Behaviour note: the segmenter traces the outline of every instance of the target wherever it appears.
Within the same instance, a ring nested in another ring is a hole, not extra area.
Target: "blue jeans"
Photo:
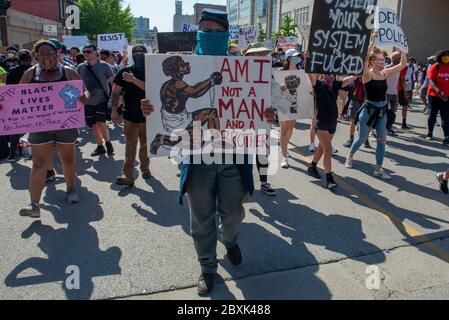
[[[383,164],[386,147],[387,127],[387,117],[386,113],[382,117],[377,118],[376,126],[372,129],[375,129],[377,133],[376,163],[378,165],[382,166]],[[359,149],[364,142],[368,139],[371,128],[367,124],[370,118],[368,110],[365,107],[361,112],[359,116],[359,130],[358,135],[351,148],[351,154],[354,155]]]
[[[191,233],[200,264],[202,273],[215,273],[217,269],[218,263],[216,255],[216,248],[218,239],[217,210],[223,242],[226,248],[232,248],[237,244],[238,228],[245,216],[245,211],[243,205],[249,198],[249,193],[246,188],[236,165],[208,165],[202,164],[193,166],[191,175],[187,183],[187,196],[189,205],[191,220]]]

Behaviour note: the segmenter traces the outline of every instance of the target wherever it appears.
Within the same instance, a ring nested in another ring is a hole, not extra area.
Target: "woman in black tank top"
[[[33,133],[29,134],[29,141],[31,145],[33,163],[29,188],[31,200],[31,205],[21,210],[19,215],[35,218],[40,217],[40,213],[39,204],[47,175],[47,170],[52,167],[52,151],[55,144],[62,166],[67,186],[67,201],[70,203],[75,203],[79,201],[77,193],[74,189],[76,178],[75,142],[78,137],[78,129],[63,130]],[[57,48],[51,43],[47,41],[39,41],[35,46],[33,50],[39,63],[26,72],[21,80],[21,84],[32,83],[39,83],[58,82],[72,80],[82,80],[74,70],[65,67],[58,63],[57,54]],[[85,102],[84,96],[80,99]]]
[[[375,128],[377,136],[376,161],[376,168],[374,172],[375,177],[386,180],[392,179],[383,168],[383,164],[386,146],[387,130],[387,94],[388,86],[386,77],[391,74],[399,72],[403,69],[407,61],[405,53],[401,53],[401,63],[385,69],[385,58],[382,51],[374,47],[374,41],[378,34],[374,31],[371,41],[367,56],[365,60],[365,65],[362,79],[364,84],[367,98],[366,101],[359,111],[357,120],[360,124],[358,135],[352,145],[351,150],[346,160],[345,167],[352,168],[354,155],[368,138],[371,130]]]

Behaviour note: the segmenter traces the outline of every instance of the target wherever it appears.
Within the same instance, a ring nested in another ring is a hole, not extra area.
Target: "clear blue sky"
[[[126,5],[130,4],[134,16],[142,16],[150,18],[150,28],[157,27],[160,32],[171,32],[173,28],[173,16],[175,12],[175,0],[124,0],[124,4]],[[183,14],[193,14],[193,5],[196,3],[204,3],[211,4],[226,5],[226,0],[183,0]]]

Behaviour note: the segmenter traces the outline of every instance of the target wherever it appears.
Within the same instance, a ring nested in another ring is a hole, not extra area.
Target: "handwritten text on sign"
[[[364,60],[369,45],[374,7],[377,3],[377,0],[359,0],[355,1],[341,0],[326,0],[324,1],[315,1],[309,45],[309,49],[311,56],[306,66],[307,73],[316,73],[342,75],[359,75],[363,72]]]
[[[128,43],[128,42],[124,33],[117,33],[113,34],[100,34],[97,36],[98,46],[101,49],[105,49],[113,51],[122,52],[127,49]]]
[[[240,154],[266,152],[269,144],[269,126],[264,120],[264,112],[271,104],[271,58],[259,57],[229,57],[178,55],[146,55],[146,72],[147,76],[146,89],[147,97],[154,105],[155,111],[147,120],[147,131],[150,156],[167,156],[176,149],[197,154],[204,150],[204,146],[200,144],[198,149],[183,142],[191,137],[181,135],[193,133],[193,140],[195,140],[195,128],[199,125],[199,131],[204,133],[204,142],[208,144],[207,134],[214,131],[214,144],[225,145],[225,151]],[[178,141],[177,136],[183,138]]]
[[[85,127],[85,121],[84,108],[79,99],[83,91],[83,84],[81,80],[73,81],[42,84],[34,84],[12,85],[0,87],[0,104],[4,107],[0,112],[0,135],[22,134],[33,132],[39,132],[59,130]]]
[[[378,38],[376,40],[376,44],[385,45],[392,45],[400,49],[406,53],[408,53],[409,49],[407,39],[401,27],[400,26],[398,18],[394,10],[387,8],[377,8],[376,13],[375,24],[375,28],[378,30],[379,34]]]

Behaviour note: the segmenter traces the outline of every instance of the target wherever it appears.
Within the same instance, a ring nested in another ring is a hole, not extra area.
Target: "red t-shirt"
[[[449,65],[445,65],[441,64],[434,64],[428,71],[428,78],[429,80],[433,80],[435,84],[438,88],[441,91],[447,96],[449,96]],[[428,94],[428,95],[433,96],[438,96],[437,92],[429,85]],[[439,65],[439,70],[437,70],[437,65]]]
[[[405,91],[405,87],[404,89],[403,84],[405,78],[407,74],[408,69],[406,66],[400,73],[400,77],[397,88],[399,93]]]

